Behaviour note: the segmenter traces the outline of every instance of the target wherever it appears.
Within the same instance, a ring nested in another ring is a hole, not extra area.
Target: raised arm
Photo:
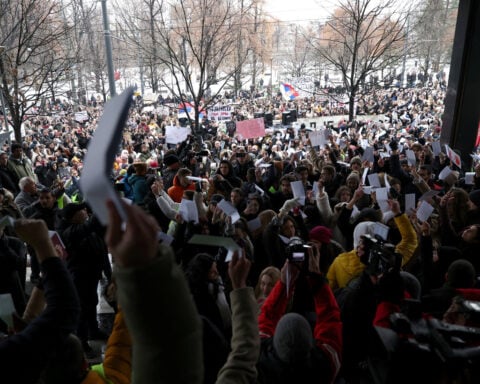
[[[257,376],[256,365],[260,351],[260,340],[258,331],[257,314],[257,306],[252,288],[246,286],[246,281],[251,265],[250,261],[244,257],[239,257],[236,251],[229,265],[229,275],[232,282],[233,290],[230,294],[232,310],[233,333],[231,342],[232,350],[229,354],[227,361],[220,371],[216,382],[220,384],[233,383],[237,384],[242,383],[250,383],[255,382]]]
[[[109,202],[109,224],[106,239],[116,263],[115,275],[118,286],[118,301],[123,309],[127,326],[131,335],[133,344],[132,383],[201,383],[203,379],[202,334],[202,326],[182,271],[175,263],[171,249],[166,247],[158,247],[157,235],[158,229],[155,219],[143,212],[140,207],[124,205],[127,216],[126,229],[122,231],[122,222],[113,204]]]

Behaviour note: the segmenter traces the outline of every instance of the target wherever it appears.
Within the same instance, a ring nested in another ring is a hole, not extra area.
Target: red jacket
[[[332,375],[329,382],[333,382],[340,368],[343,342],[342,339],[342,325],[340,317],[340,310],[329,285],[323,280],[307,277],[308,284],[314,293],[314,298],[316,317],[316,322],[314,330],[314,337],[317,347],[321,349],[330,362]],[[259,325],[260,337],[264,338],[273,336],[277,325],[279,321],[284,314],[290,297],[287,297],[285,283],[278,281],[261,308],[261,312],[259,316]]]

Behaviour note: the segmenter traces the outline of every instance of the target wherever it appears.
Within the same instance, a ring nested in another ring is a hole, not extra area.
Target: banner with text
[[[209,120],[222,121],[230,120],[233,109],[231,106],[215,106],[208,109],[208,118]]]
[[[236,122],[236,135],[235,135],[238,140],[246,140],[252,138],[256,138],[265,136],[265,127],[263,118],[259,118],[255,119],[240,121]]]

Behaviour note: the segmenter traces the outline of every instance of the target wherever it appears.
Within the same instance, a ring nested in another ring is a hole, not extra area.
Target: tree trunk
[[[355,98],[355,91],[352,89],[349,96],[349,122],[353,121],[354,116]]]

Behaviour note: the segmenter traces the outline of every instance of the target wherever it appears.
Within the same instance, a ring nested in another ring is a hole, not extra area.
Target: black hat
[[[71,220],[75,213],[81,210],[86,208],[86,204],[84,203],[69,203],[62,209],[61,213],[62,217],[66,220]]]
[[[210,203],[214,203],[218,204],[220,201],[224,199],[224,196],[220,194],[213,194],[210,199]]]
[[[169,154],[164,157],[163,162],[166,166],[169,166],[178,162],[180,162],[179,157],[173,154]]]
[[[470,191],[469,198],[472,202],[478,208],[480,208],[480,189],[476,190],[475,190],[471,192]]]

